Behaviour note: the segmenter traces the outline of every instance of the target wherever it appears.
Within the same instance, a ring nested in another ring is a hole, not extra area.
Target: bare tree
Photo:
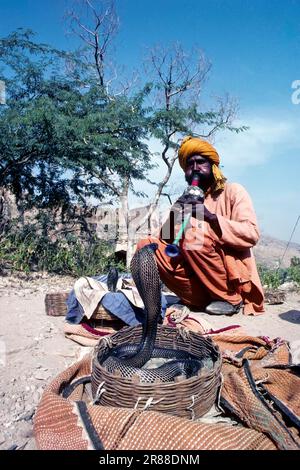
[[[114,38],[118,30],[119,24],[119,19],[117,15],[114,0],[78,0],[72,3],[72,7],[65,15],[70,27],[71,31],[81,39],[83,46],[80,52],[80,58],[84,60],[90,70],[95,70],[99,85],[103,90],[106,97],[111,102],[115,101],[118,95],[122,95],[129,96],[130,91],[137,79],[137,75],[134,73],[132,78],[125,77],[120,67],[113,65],[110,55]],[[129,214],[128,199],[131,182],[130,172],[121,177],[109,168],[99,170],[95,168],[90,173],[92,177],[97,179],[107,190],[108,194],[112,195],[120,202],[122,218],[121,224],[128,233],[129,227]],[[113,133],[115,135],[126,131],[126,129],[114,128]],[[89,139],[87,135],[84,140],[87,146],[89,145]],[[97,154],[98,150],[96,147],[92,153]],[[135,113],[135,109],[131,109],[129,113]],[[108,135],[109,131],[104,130],[104,134]]]
[[[184,100],[186,104],[189,98],[193,102],[198,98],[211,68],[211,64],[205,57],[203,53],[200,49],[193,49],[188,55],[179,43],[175,43],[174,45],[167,48],[160,46],[156,46],[149,50],[149,55],[145,62],[145,69],[157,82],[159,88],[162,92],[160,95],[160,101],[165,107],[167,111],[171,109],[173,102],[179,99],[184,93],[185,97]]]
[[[73,3],[73,7],[67,12],[65,16],[69,20],[71,31],[81,39],[87,52],[88,60],[88,64],[96,68],[100,86],[104,87],[106,83],[112,79],[105,76],[109,61],[107,57],[112,41],[118,30],[119,24],[119,19],[116,13],[115,4],[114,0],[78,0]]]
[[[166,169],[163,177],[159,183],[152,183],[158,186],[148,213],[136,229],[139,230],[146,220],[150,218],[153,213],[157,208],[161,195],[168,196],[166,188],[172,173],[178,152],[179,143],[183,136],[190,133],[197,136],[210,139],[219,131],[225,129],[240,131],[246,129],[232,127],[232,123],[236,115],[238,105],[227,95],[223,98],[217,98],[215,107],[206,111],[202,111],[201,95],[212,66],[200,49],[193,49],[187,54],[179,43],[168,48],[156,47],[150,49],[145,65],[147,75],[152,77],[156,85],[156,94],[153,98],[154,113],[153,120],[153,135],[162,143],[162,150],[159,156],[159,160],[164,163]]]
[[[153,213],[157,208],[162,195],[169,197],[167,186],[171,176],[177,156],[179,143],[183,136],[191,133],[211,139],[215,133],[222,129],[238,130],[232,127],[232,121],[235,115],[236,108],[234,102],[227,97],[223,99],[218,99],[214,108],[207,111],[202,111],[202,92],[212,66],[200,49],[193,49],[187,54],[179,43],[167,48],[158,46],[150,49],[145,64],[147,78],[152,82],[153,89],[151,106],[152,110],[149,127],[151,136],[159,140],[163,146],[158,159],[165,167],[165,172],[160,182],[156,183],[157,188],[147,215],[133,229],[129,216],[128,198],[129,192],[132,187],[132,180],[130,176],[123,177],[117,184],[112,183],[112,175],[101,173],[95,176],[119,199],[125,219],[128,236],[127,264],[129,264],[136,233],[145,223],[150,225],[150,219]],[[72,31],[79,36],[85,46],[88,56],[88,65],[94,67],[101,87],[103,87],[109,99],[113,100],[116,95],[122,93],[129,96],[132,82],[127,80],[118,94],[115,89],[111,94],[112,82],[117,79],[116,68],[112,69],[109,63],[109,48],[118,29],[119,22],[113,0],[77,0],[77,7],[69,11],[67,15],[70,21]]]

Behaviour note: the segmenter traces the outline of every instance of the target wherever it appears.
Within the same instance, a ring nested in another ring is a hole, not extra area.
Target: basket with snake
[[[145,320],[142,326],[124,328],[111,336],[101,339],[95,349],[92,365],[92,391],[94,402],[102,405],[142,409],[148,409],[168,413],[190,419],[196,419],[207,413],[216,400],[221,383],[221,358],[219,349],[212,340],[197,333],[181,329],[166,327],[158,324],[161,313],[161,284],[154,254],[155,244],[151,244],[136,252],[131,263],[132,276],[145,306]]]

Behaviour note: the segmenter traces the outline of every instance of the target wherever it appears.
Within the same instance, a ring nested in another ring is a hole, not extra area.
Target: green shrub
[[[288,279],[295,282],[299,285],[300,285],[300,259],[295,257],[293,258],[292,258],[290,267],[287,269],[288,275]],[[295,258],[297,260],[299,260],[299,262],[295,262]],[[293,261],[294,259],[294,263]]]
[[[291,259],[291,265],[287,268],[279,268],[275,269],[269,268],[265,266],[258,266],[258,270],[262,284],[270,288],[278,288],[282,283],[292,281],[296,283],[300,286],[300,258],[295,257]]]
[[[258,268],[259,275],[263,286],[266,286],[270,288],[277,288],[287,280],[287,269],[279,268],[273,269],[275,268],[269,268],[265,266],[259,265]]]
[[[95,237],[90,237],[84,241],[79,239],[73,235],[68,235],[64,238],[53,241],[45,230],[40,230],[36,224],[32,224],[20,229],[15,225],[11,225],[9,229],[0,237],[0,267],[15,270],[20,270],[27,273],[34,270],[50,272],[60,274],[69,274],[77,277],[85,275],[92,276],[107,271],[109,266],[117,266],[121,271],[125,269],[124,265],[116,261],[114,256],[112,244],[100,240]]]

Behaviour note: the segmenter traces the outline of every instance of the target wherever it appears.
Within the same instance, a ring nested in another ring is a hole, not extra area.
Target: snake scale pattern
[[[157,244],[149,244],[136,252],[131,261],[131,273],[136,286],[145,306],[146,319],[143,324],[142,329],[142,337],[139,345],[127,344],[110,349],[107,354],[103,356],[100,362],[102,366],[112,373],[117,371],[124,377],[130,378],[137,374],[141,382],[152,383],[156,381],[169,382],[174,381],[175,377],[180,376],[187,378],[197,374],[201,367],[203,367],[203,362],[188,352],[163,348],[154,348],[157,331],[157,326],[161,311],[161,283],[159,273],[155,259],[154,252],[157,248]],[[142,368],[149,360],[156,357],[168,359],[169,361],[159,367],[152,369]]]

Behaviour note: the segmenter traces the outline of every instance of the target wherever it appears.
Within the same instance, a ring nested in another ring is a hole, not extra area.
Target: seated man
[[[241,185],[236,183],[227,183],[219,167],[219,155],[212,145],[198,138],[188,136],[183,141],[179,151],[179,163],[185,173],[186,181],[191,184],[194,173],[198,174],[198,185],[204,192],[206,198],[196,201],[182,195],[172,208],[169,217],[161,229],[159,238],[152,237],[139,241],[137,249],[149,243],[157,243],[158,247],[155,254],[161,278],[165,285],[178,296],[185,305],[197,310],[203,310],[211,314],[224,314],[231,315],[238,312],[243,305],[245,315],[264,313],[263,300],[263,292],[251,248],[257,243],[259,236],[256,217],[249,195]],[[190,221],[179,243],[180,255],[170,258],[165,252],[168,243],[172,243],[181,225],[182,215],[186,217],[187,212],[191,214]]]

